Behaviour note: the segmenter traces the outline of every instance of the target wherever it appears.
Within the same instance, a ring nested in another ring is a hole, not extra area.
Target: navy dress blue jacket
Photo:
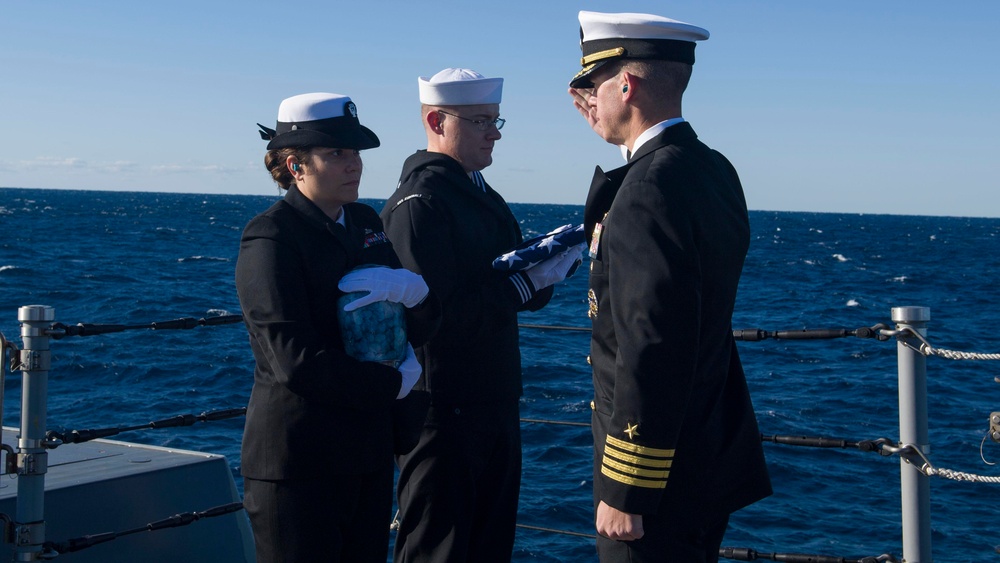
[[[522,387],[517,314],[519,310],[538,310],[548,303],[553,293],[553,287],[543,288],[524,304],[509,279],[510,273],[492,268],[493,260],[523,241],[518,223],[503,198],[487,184],[485,190],[474,184],[458,162],[447,155],[421,150],[410,156],[404,163],[398,188],[390,197],[381,213],[386,229],[404,266],[421,274],[442,305],[442,327],[424,346],[416,350],[425,371],[415,389],[429,389],[433,405],[438,407],[500,405],[516,405],[522,393]]]
[[[263,480],[315,478],[331,475],[364,473],[389,467],[393,458],[392,409],[396,406],[402,377],[396,369],[379,363],[358,361],[345,354],[337,318],[336,300],[343,294],[337,287],[340,277],[359,264],[378,264],[396,268],[401,267],[374,208],[355,202],[344,206],[346,229],[338,225],[292,185],[284,198],[250,221],[243,232],[236,270],[236,284],[255,362],[254,383],[249,402],[241,454],[243,476]],[[418,347],[437,326],[441,309],[432,294],[421,305],[407,311],[408,340]]]
[[[706,524],[770,494],[771,490],[756,420],[731,328],[731,319],[750,234],[745,198],[736,171],[724,156],[701,143],[688,123],[679,123],[642,145],[626,166],[604,174],[598,167],[585,210],[585,228],[591,241],[590,311],[593,327],[591,350],[594,388],[595,500],[632,514],[655,514],[689,525]]]

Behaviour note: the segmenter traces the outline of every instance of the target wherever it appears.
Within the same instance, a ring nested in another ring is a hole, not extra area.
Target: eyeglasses
[[[440,110],[436,110],[440,113],[452,116],[462,120],[470,122],[477,126],[479,131],[487,131],[491,126],[495,126],[497,130],[502,129],[506,120],[498,117],[498,118],[491,120],[475,120]]]

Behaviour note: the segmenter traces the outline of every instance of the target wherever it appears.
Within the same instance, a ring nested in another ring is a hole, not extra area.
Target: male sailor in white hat
[[[503,78],[487,78],[471,69],[449,68],[417,82],[427,146],[405,160],[397,190],[388,199],[381,216],[403,266],[423,275],[432,291],[442,299],[443,317],[440,331],[416,352],[426,370],[414,389],[430,391],[432,403],[420,442],[409,454],[396,457],[401,471],[397,488],[401,519],[395,542],[395,561],[449,561],[510,562],[513,545],[521,467],[519,399],[522,392],[517,316],[519,310],[538,310],[550,300],[553,284],[563,279],[580,256],[580,250],[562,252],[526,270],[494,270],[493,261],[522,242],[522,233],[506,202],[484,179],[480,171],[492,163],[492,152],[505,120],[500,117]]]
[[[593,375],[594,497],[598,552],[601,562],[716,562],[730,513],[772,493],[753,408],[731,330],[731,318],[749,238],[748,214],[738,173],[724,156],[703,144],[681,114],[681,99],[691,74],[696,41],[708,39],[708,31],[680,21],[649,14],[580,12],[582,67],[569,83],[574,105],[600,137],[627,150],[628,164],[606,173],[597,167],[585,208],[585,231],[590,241],[589,314],[593,323],[591,353]]]

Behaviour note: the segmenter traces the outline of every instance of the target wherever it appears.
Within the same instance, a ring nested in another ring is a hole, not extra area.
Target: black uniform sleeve
[[[614,331],[619,347],[615,370],[613,411],[604,448],[601,478],[608,504],[629,513],[644,514],[654,513],[668,480],[688,402],[695,382],[700,316],[700,285],[701,265],[697,260],[690,220],[677,201],[665,201],[661,190],[655,186],[640,182],[623,186],[615,201],[614,217],[609,216],[602,240],[611,259],[609,285],[610,305],[614,313]]]
[[[430,340],[441,326],[441,305],[434,292],[430,291],[424,301],[412,308],[406,310],[407,330],[408,341],[415,348],[424,344]]]

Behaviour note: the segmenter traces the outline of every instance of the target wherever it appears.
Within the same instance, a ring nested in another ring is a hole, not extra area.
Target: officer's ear
[[[634,94],[638,81],[635,76],[627,72],[622,72],[619,77],[620,88],[623,101],[628,101]]]

